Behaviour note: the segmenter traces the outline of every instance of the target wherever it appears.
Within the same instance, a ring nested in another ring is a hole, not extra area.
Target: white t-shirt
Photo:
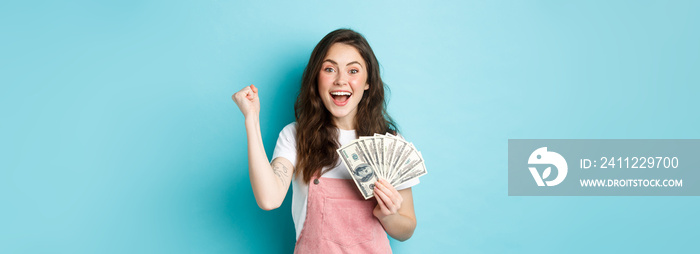
[[[303,177],[300,175],[292,179],[292,215],[296,231],[296,239],[298,240],[306,218],[308,195],[308,185],[303,181]],[[297,123],[293,122],[284,127],[280,133],[274,150],[272,159],[279,157],[283,157],[289,160],[295,168],[297,164],[296,137],[296,131]],[[322,177],[342,179],[352,179],[349,172],[346,168],[344,164],[338,161],[338,166],[323,174]],[[339,134],[338,141],[341,146],[349,143],[357,138],[354,130],[345,130],[339,129]],[[419,179],[415,178],[394,188],[398,190],[409,188],[419,183]],[[323,167],[323,172],[327,169]]]

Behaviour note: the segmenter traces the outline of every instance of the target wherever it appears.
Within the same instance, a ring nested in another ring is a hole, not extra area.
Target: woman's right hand
[[[232,99],[237,105],[243,114],[245,118],[253,116],[259,116],[260,109],[260,105],[258,93],[258,89],[254,85],[250,85],[245,87],[238,92],[232,95]]]

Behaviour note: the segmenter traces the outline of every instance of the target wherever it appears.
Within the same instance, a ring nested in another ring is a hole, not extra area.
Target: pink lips
[[[349,102],[350,98],[353,95],[348,96],[348,98],[344,101],[342,101],[342,102],[335,99],[335,96],[332,95],[333,92],[346,92],[350,93],[350,91],[344,90],[336,90],[329,93],[331,93],[331,97],[335,105],[339,106],[343,106],[347,104]]]

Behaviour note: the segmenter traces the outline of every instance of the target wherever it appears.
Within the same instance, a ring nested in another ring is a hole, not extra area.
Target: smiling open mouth
[[[347,104],[352,94],[353,93],[351,93],[347,91],[332,91],[334,92],[330,92],[330,94],[334,102],[337,106],[343,106]]]

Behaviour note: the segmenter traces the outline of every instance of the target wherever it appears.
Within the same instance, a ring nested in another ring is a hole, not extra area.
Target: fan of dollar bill
[[[412,143],[407,142],[401,138],[388,133],[384,135],[376,134],[373,136],[364,136],[357,139],[348,144],[337,149],[341,159],[365,199],[368,199],[374,196],[374,190],[375,182],[380,178],[387,180],[391,185],[395,187],[415,178],[425,175],[427,171],[421,153],[414,147]]]

